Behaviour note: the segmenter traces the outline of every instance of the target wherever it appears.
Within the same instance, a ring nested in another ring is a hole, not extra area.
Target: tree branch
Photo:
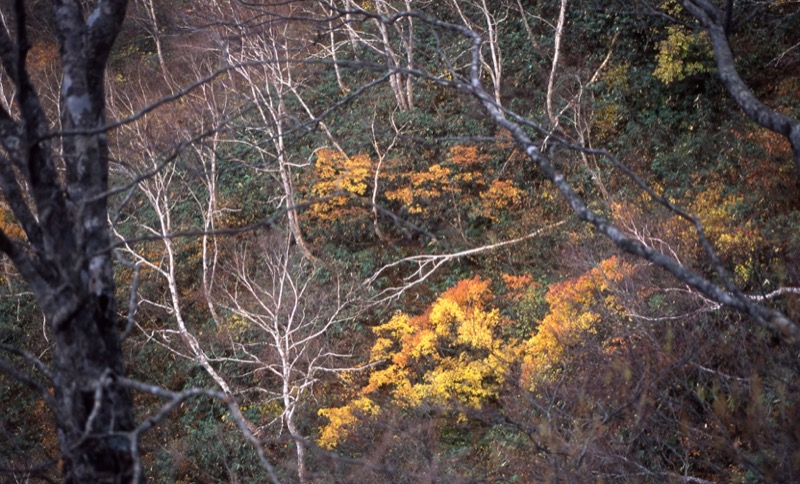
[[[712,44],[720,79],[731,96],[750,119],[765,128],[782,135],[790,142],[797,171],[800,177],[800,121],[771,109],[760,101],[753,93],[738,73],[728,39],[723,15],[709,0],[678,0],[684,9],[699,20],[708,33]]]

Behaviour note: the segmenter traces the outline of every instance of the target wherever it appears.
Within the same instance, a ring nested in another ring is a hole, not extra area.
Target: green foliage
[[[335,350],[371,367],[337,378],[326,372],[297,420],[305,434],[345,455],[403,470],[394,479],[513,482],[581,481],[592,478],[669,480],[678,476],[729,482],[786,481],[797,474],[798,391],[796,354],[763,331],[716,307],[644,264],[621,260],[586,227],[572,220],[551,234],[449,262],[421,284],[385,306],[360,305],[357,319],[333,325],[324,338]],[[286,151],[298,200],[348,193],[300,212],[301,230],[324,267],[318,268],[324,285],[357,288],[386,264],[420,253],[452,253],[525,235],[565,216],[569,209],[531,161],[491,125],[478,105],[456,91],[417,78],[413,83],[415,109],[401,112],[387,82],[327,113],[327,109],[345,96],[331,65],[311,63],[292,71],[304,103],[324,120],[343,156],[324,132],[310,130],[304,106],[293,93],[285,97]],[[713,53],[705,34],[611,1],[571,2],[554,94],[565,111],[557,135],[610,151],[658,191],[699,217],[733,280],[747,294],[762,295],[781,287],[800,285],[800,190],[787,143],[747,121],[715,78]],[[149,479],[162,482],[261,482],[267,480],[249,444],[240,437],[221,403],[199,399],[185,403],[142,442]],[[237,228],[268,218],[284,200],[269,137],[245,99],[246,90],[235,77],[227,102],[246,113],[227,126],[217,147],[218,193],[217,228]],[[590,205],[643,241],[708,276],[714,273],[690,226],[659,210],[602,157],[581,157],[555,147],[552,158]],[[737,3],[731,40],[742,77],[767,104],[792,115],[800,115],[798,36],[800,20],[791,2]],[[543,104],[551,63],[557,2],[524,1],[530,34],[514,2],[485,2],[503,13],[498,31],[503,60],[503,105],[549,127]],[[199,240],[174,239],[184,317],[223,375],[242,369],[236,359],[259,353],[265,343],[253,325],[219,307],[221,326],[214,329],[201,288]],[[164,334],[180,349],[163,302],[168,295],[162,280],[143,272],[137,330],[126,343],[131,376],[175,389],[213,386],[198,367],[160,348]],[[58,452],[46,411],[23,385],[0,376],[0,405],[4,407],[0,467],[27,464]],[[415,68],[448,81],[463,77],[468,41],[415,20]],[[11,276],[0,297],[0,341],[48,356],[37,309]],[[196,159],[186,151],[177,158],[175,182],[169,188],[174,232],[202,227],[198,201],[208,197]],[[110,60],[121,81],[113,89],[130,89],[155,69],[154,45],[150,37],[128,30]],[[231,255],[241,243],[264,234],[253,232],[220,239],[212,300],[233,291]],[[118,228],[122,236],[144,236],[143,225],[156,226],[156,213],[137,194],[128,201]],[[316,453],[309,459],[320,481],[379,482],[389,478],[360,466],[354,479]],[[237,392],[246,415],[260,425],[279,417],[282,405]],[[340,61],[386,62],[378,52],[361,44],[353,48],[345,32],[335,32]],[[293,478],[293,445],[280,441],[265,446],[281,477]],[[361,297],[407,282],[406,266],[389,268]],[[352,90],[376,78],[376,71],[342,65],[342,83]],[[230,380],[239,389],[276,385],[274,376],[259,371]],[[459,24],[462,20],[450,2],[420,2],[427,13]],[[50,69],[55,51],[36,43],[28,61],[38,69]],[[384,155],[376,198],[382,210],[376,232],[370,203],[379,155]],[[792,294],[768,302],[800,321],[800,305]],[[118,301],[127,301],[132,272],[118,268]],[[154,263],[164,257],[159,241],[136,246]],[[655,4],[688,23],[690,19],[672,0]],[[317,59],[327,32],[299,55]],[[1,228],[15,238],[23,235],[5,211]],[[481,26],[477,4],[460,3],[465,14]],[[194,106],[198,118],[179,122],[206,127],[205,108]],[[161,403],[136,395],[143,416]],[[187,1],[168,5],[183,12],[202,6]],[[379,39],[375,24],[350,24]],[[392,47],[404,54],[404,43],[396,38]],[[358,2],[372,13],[375,2]],[[547,134],[530,131],[537,143]]]
[[[713,58],[710,43],[705,33],[693,32],[683,26],[669,26],[667,30],[667,38],[660,42],[657,57],[657,66],[653,73],[654,76],[666,84],[684,80],[688,77],[711,72],[711,67]]]
[[[268,480],[265,472],[253,450],[252,445],[243,438],[230,420],[226,407],[219,401],[201,398],[184,403],[174,424],[182,432],[178,435],[168,435],[167,429],[161,431],[166,442],[160,446],[152,465],[161,482],[229,481],[234,480],[261,481]],[[197,376],[186,381],[186,388],[203,387],[210,382],[197,369],[193,371]],[[251,414],[258,409],[249,409]]]

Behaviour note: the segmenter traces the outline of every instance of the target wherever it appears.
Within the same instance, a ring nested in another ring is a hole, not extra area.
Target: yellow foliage
[[[466,184],[481,185],[485,184],[481,165],[486,163],[488,156],[484,154],[475,146],[459,145],[451,147],[444,162],[440,164],[435,164],[422,171],[412,171],[399,173],[388,177],[399,182],[397,187],[386,191],[385,195],[388,200],[401,202],[411,214],[425,214],[429,209],[448,200],[449,196],[461,194]]]
[[[737,282],[745,283],[752,271],[752,255],[761,240],[761,235],[750,220],[742,221],[737,215],[737,210],[744,202],[743,196],[739,194],[731,194],[723,195],[721,186],[712,186],[696,196],[692,209],[698,216],[708,239],[719,253],[733,262]],[[686,233],[686,237],[693,236]],[[692,227],[687,230],[694,231]]]
[[[525,354],[523,360],[523,379],[529,387],[535,386],[537,381],[550,378],[559,371],[559,367],[564,363],[568,348],[576,346],[596,332],[602,317],[599,310],[619,312],[621,308],[611,289],[614,284],[619,282],[633,271],[631,265],[612,257],[601,262],[599,266],[578,277],[553,285],[547,293],[546,299],[550,306],[550,312],[542,321],[537,331],[525,344]]]
[[[599,139],[606,140],[613,136],[616,132],[617,126],[621,119],[618,104],[606,102],[601,104],[594,110],[593,129]]]
[[[390,183],[384,194],[388,200],[401,203],[409,213],[425,215],[432,211],[440,213],[457,198],[467,201],[466,205],[473,214],[486,217],[496,221],[500,218],[503,212],[519,205],[523,201],[524,192],[514,185],[513,181],[498,179],[487,185],[487,179],[493,175],[493,170],[489,163],[490,156],[474,145],[457,145],[450,148],[444,160],[419,171],[398,171],[386,173],[385,177]],[[409,166],[408,162],[396,166]]]
[[[520,203],[522,199],[523,191],[514,186],[513,182],[509,180],[494,180],[491,184],[488,190],[480,194],[481,204],[479,214],[496,221],[500,218],[500,214],[504,211]]]
[[[227,318],[224,322],[224,328],[231,333],[238,336],[245,332],[252,327],[252,322],[238,315],[234,314]]]
[[[463,319],[457,327],[457,340],[459,343],[469,345],[476,348],[492,349],[492,345],[494,342],[493,330],[499,326],[499,310],[495,309],[489,312],[479,311],[473,312],[471,316]]]
[[[448,156],[448,160],[455,165],[467,166],[483,164],[488,160],[488,156],[480,152],[477,146],[469,145],[455,145],[449,149]]]
[[[346,207],[348,200],[346,194],[365,196],[367,189],[367,184],[372,168],[372,162],[368,155],[364,154],[348,157],[336,150],[326,148],[318,151],[315,165],[317,181],[313,186],[311,192],[314,197],[321,198],[338,195],[331,199],[314,205],[311,212],[323,219],[332,220],[340,218],[350,212]]]
[[[441,336],[445,337],[451,333],[453,325],[464,319],[464,314],[458,302],[448,298],[440,297],[432,306],[429,316],[429,321],[433,326],[437,336]]]
[[[346,435],[346,428],[355,422],[351,409],[355,402],[362,402],[378,391],[386,392],[394,404],[403,407],[413,407],[425,403],[441,406],[446,406],[455,402],[475,408],[497,395],[511,364],[519,359],[520,352],[519,345],[514,341],[503,340],[500,334],[504,323],[498,310],[485,307],[491,296],[489,281],[477,277],[463,280],[440,296],[431,306],[430,310],[418,316],[411,316],[399,311],[386,323],[374,328],[377,338],[371,352],[371,362],[380,366],[370,374],[368,384],[360,390],[356,399],[345,407],[320,411],[320,415],[328,417],[329,423],[321,431],[320,445],[331,447]]]
[[[0,203],[0,230],[11,239],[24,240],[25,236],[24,232],[11,211],[4,203]]]
[[[385,194],[387,199],[400,202],[407,206],[410,213],[421,213],[425,211],[424,206],[436,201],[446,194],[459,192],[458,185],[451,182],[455,179],[451,176],[452,170],[439,164],[428,167],[428,171],[418,172],[411,172],[404,175],[407,185],[394,190],[388,190]]]
[[[699,33],[692,32],[686,27],[677,25],[667,27],[668,37],[659,43],[659,50],[657,56],[657,66],[653,73],[656,78],[667,84],[682,80],[689,76],[709,72],[709,67],[705,64],[710,63],[712,56],[711,45],[705,32]]]
[[[379,407],[368,398],[363,397],[352,401],[343,407],[322,409],[318,410],[319,415],[328,418],[329,424],[323,428],[320,436],[317,441],[320,446],[324,448],[331,449],[344,437],[347,435],[349,428],[357,422],[358,414],[364,414],[368,415],[378,413]]]

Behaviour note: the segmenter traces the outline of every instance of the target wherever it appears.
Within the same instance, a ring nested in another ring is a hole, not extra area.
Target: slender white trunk
[[[153,37],[156,47],[157,56],[164,80],[169,84],[172,82],[168,72],[163,54],[161,38],[160,33],[160,29],[157,18],[154,5],[154,0],[146,0],[144,3],[152,24],[153,32]]]
[[[337,48],[334,35],[334,30],[331,22],[329,22],[329,26],[330,46],[331,56],[333,61],[334,69],[338,85],[342,93],[346,94],[350,92],[350,90],[344,83],[341,75],[340,68],[338,61]]]
[[[171,223],[169,203],[169,199],[166,193],[169,185],[169,175],[162,175],[157,180],[158,187],[145,191],[159,220],[160,232],[167,257],[167,269],[156,268],[166,279],[170,295],[172,310],[178,326],[178,332],[181,338],[189,348],[198,362],[224,392],[230,394],[231,390],[227,383],[212,366],[194,335],[188,330],[183,317],[180,305],[180,298],[176,278],[176,266],[172,241],[169,237],[171,233]]]
[[[375,23],[380,33],[382,41],[382,52],[389,68],[390,69],[397,69],[403,67],[400,58],[391,46],[387,25],[376,19]],[[406,81],[401,73],[398,72],[391,75],[389,79],[390,85],[395,97],[399,109],[403,111],[407,111],[411,108],[407,94],[407,86]],[[377,11],[381,16],[388,17],[390,14],[385,0],[377,0],[374,2]]]
[[[308,479],[306,466],[304,438],[299,432],[296,426],[294,412],[295,408],[294,405],[290,413],[287,409],[286,422],[287,430],[294,441],[296,448],[297,463],[298,479],[301,484],[308,482]]]
[[[319,261],[317,257],[313,255],[302,234],[297,211],[294,207],[295,205],[295,195],[292,183],[290,169],[286,161],[285,156],[284,135],[282,126],[283,110],[283,99],[278,100],[278,112],[275,120],[276,126],[276,137],[279,173],[285,194],[288,221],[290,230],[296,243],[305,257],[314,264]]]
[[[536,51],[540,50],[539,44],[536,40],[531,27],[527,19],[527,15],[525,10],[521,2],[521,0],[517,0],[517,4],[527,33],[532,46]]]
[[[212,287],[215,277],[217,261],[217,242],[216,237],[213,233],[215,229],[215,217],[217,208],[216,187],[217,174],[216,169],[216,149],[218,138],[215,134],[212,145],[209,165],[204,164],[204,168],[208,194],[208,198],[204,218],[204,233],[202,239],[202,266],[203,288],[207,306],[215,325],[219,326],[219,319],[212,298]]]
[[[482,0],[480,5],[473,3],[483,14],[486,24],[486,38],[484,38],[484,45],[488,44],[490,53],[491,64],[481,57],[481,66],[488,71],[492,84],[494,100],[499,104],[501,98],[500,94],[502,78],[502,64],[501,53],[497,38],[496,25],[499,21],[491,14],[486,0]],[[452,4],[465,26],[473,30],[477,30],[470,19],[464,13],[461,7],[460,0],[451,0]]]
[[[560,55],[561,40],[562,40],[567,4],[567,0],[561,0],[561,6],[555,32],[554,45],[554,52],[551,70],[548,83],[546,98],[546,107],[547,115],[555,127],[558,123],[557,117],[554,112],[553,103],[553,98],[557,68]]]
[[[502,63],[501,53],[497,37],[496,25],[496,21],[489,11],[486,0],[482,0],[482,11],[486,21],[488,38],[492,62],[492,66],[491,70],[492,74],[493,89],[495,100],[499,105],[501,101]]]
[[[289,229],[295,242],[304,256],[313,263],[318,263],[319,259],[313,255],[303,236],[296,208],[296,200],[292,182],[291,170],[285,154],[285,134],[283,128],[285,114],[284,97],[284,88],[293,89],[292,82],[290,76],[280,64],[271,64],[262,77],[253,78],[249,69],[243,68],[237,70],[247,82],[261,117],[271,138],[275,151],[281,185],[283,189]],[[273,36],[271,46],[265,47],[258,45],[249,46],[256,57],[265,51],[269,51],[268,55],[277,58],[286,54],[281,52],[276,40]],[[243,55],[242,61],[247,61],[247,57]]]
[[[414,69],[414,49],[413,24],[413,17],[407,17],[408,31],[406,37],[406,53],[407,69]],[[405,75],[406,85],[406,99],[409,111],[414,109],[414,99],[412,77],[411,75]],[[411,11],[410,0],[405,0],[405,6],[407,11]]]

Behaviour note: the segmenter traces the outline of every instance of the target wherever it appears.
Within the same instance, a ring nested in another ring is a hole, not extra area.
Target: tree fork
[[[0,30],[0,59],[4,71],[16,86],[17,116],[0,109],[0,143],[5,153],[0,158],[0,187],[9,206],[25,232],[27,247],[0,232],[0,250],[8,256],[31,289],[55,338],[53,369],[54,412],[61,451],[61,469],[65,483],[96,483],[131,482],[134,478],[134,455],[128,434],[134,429],[131,398],[127,389],[114,381],[124,375],[112,266],[106,197],[99,196],[108,190],[109,145],[105,131],[105,103],[104,80],[106,64],[126,13],[127,0],[97,0],[88,16],[80,0],[53,0],[52,4],[62,72],[60,99],[60,128],[76,134],[61,136],[59,148],[50,141],[52,121],[48,119],[37,92],[26,70],[26,54],[29,47],[25,1],[16,0],[12,7],[15,20],[14,29]]]

